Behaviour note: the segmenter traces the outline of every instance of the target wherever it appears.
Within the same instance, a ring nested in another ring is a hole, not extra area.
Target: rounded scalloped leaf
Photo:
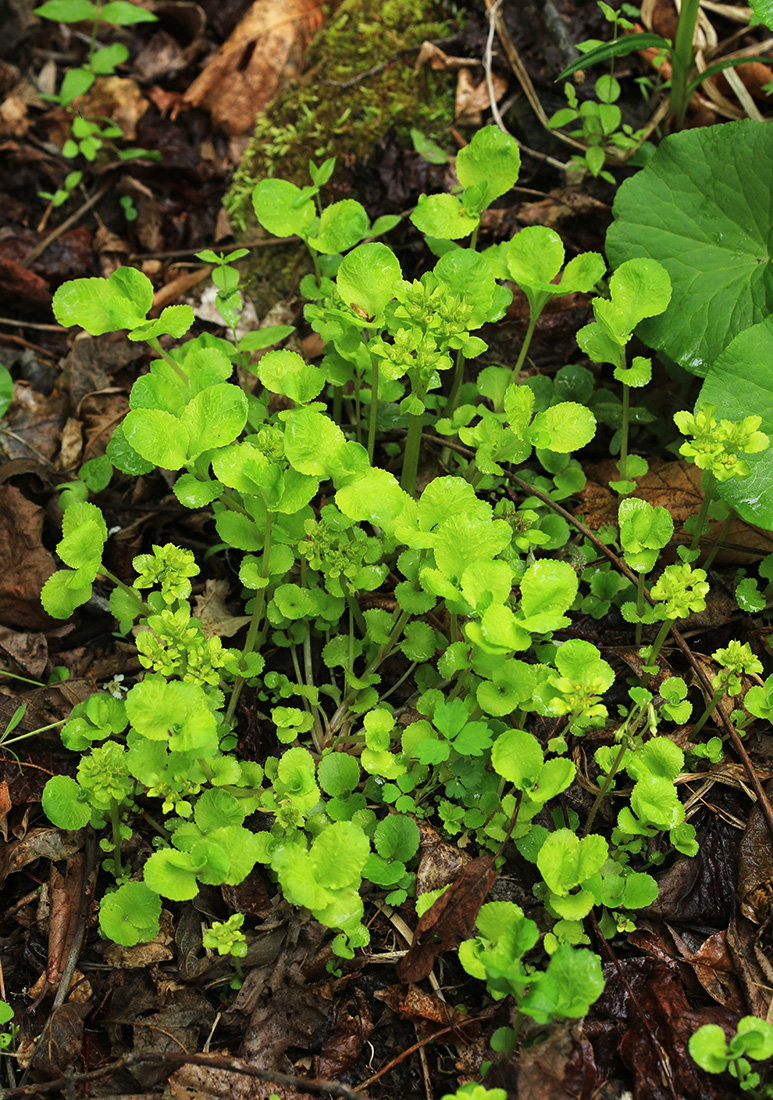
[[[520,287],[547,290],[553,293],[559,288],[551,286],[553,278],[558,274],[564,261],[565,253],[563,244],[559,236],[555,231],[543,226],[528,226],[515,235],[507,246],[507,264],[510,275]]]
[[[276,179],[263,179],[253,190],[253,207],[259,223],[269,232],[280,237],[302,234],[310,227],[315,217],[314,203],[310,198],[297,205],[302,196],[301,190],[295,185],[287,181]]]
[[[535,446],[560,453],[569,453],[580,449],[588,444],[595,436],[596,422],[594,414],[586,407],[575,402],[561,402],[535,415],[532,425],[532,441]]]
[[[336,752],[322,758],[318,766],[317,778],[320,788],[331,797],[342,798],[348,797],[358,785],[360,778],[360,768],[356,759],[346,753]]]
[[[100,930],[106,938],[123,946],[133,946],[139,943],[148,943],[158,932],[161,909],[161,901],[159,895],[142,882],[128,882],[119,887],[116,891],[105,896],[100,904],[99,917]]]
[[[370,842],[367,836],[359,826],[349,821],[338,821],[326,828],[314,839],[309,853],[312,873],[317,880],[332,890],[358,886],[363,868],[370,854]]]
[[[181,852],[170,848],[152,853],[146,861],[144,869],[144,879],[149,888],[163,897],[176,901],[190,900],[196,896],[199,889],[191,855],[186,852]]]
[[[351,248],[369,234],[370,224],[368,216],[363,206],[354,199],[344,199],[325,208],[321,214],[316,234],[308,239],[308,244],[318,252],[330,254],[341,253]]]
[[[413,857],[418,850],[420,838],[419,827],[412,818],[404,814],[395,814],[389,816],[381,821],[376,828],[374,836],[374,845],[379,855],[385,859],[398,860],[404,863]]]
[[[52,303],[53,312],[58,322],[66,327],[78,325],[94,336],[124,329],[132,329],[143,323],[153,301],[153,287],[149,279],[135,268],[119,267],[108,279],[94,278],[72,280],[61,285],[54,295]]]
[[[45,611],[52,617],[64,619],[69,618],[77,607],[85,603],[90,599],[92,591],[91,583],[85,586],[73,588],[70,582],[78,574],[74,571],[68,569],[58,571],[52,574],[44,584],[40,594],[41,603]]]
[[[759,428],[773,440],[773,375],[771,368],[773,353],[773,320],[767,319],[737,335],[710,369],[703,384],[697,405],[712,404],[717,407],[716,420],[740,421],[752,413],[763,417]],[[738,513],[742,519],[766,530],[773,530],[773,445],[767,451],[742,456],[752,469],[750,475],[743,479],[734,478],[717,485],[718,492]]]
[[[300,355],[294,352],[282,349],[268,352],[258,363],[257,373],[263,385],[274,394],[282,394],[298,404],[304,404],[314,399],[321,391],[325,384],[325,377],[320,369],[306,363]]]
[[[90,806],[81,798],[82,792],[77,782],[69,776],[59,775],[50,779],[45,786],[42,797],[42,807],[51,822],[60,829],[75,830],[82,828],[89,822],[91,815]]]
[[[357,247],[343,259],[337,273],[336,284],[339,294],[346,304],[362,312],[368,317],[379,317],[387,304],[394,296],[396,289],[402,281],[402,274],[398,259],[389,247],[379,242],[373,242]]]
[[[526,731],[518,729],[508,729],[497,738],[493,745],[491,753],[491,763],[498,774],[515,785],[517,789],[523,790],[527,785],[532,785],[538,778],[543,765],[544,758],[542,749],[536,738]]]
[[[724,1072],[728,1065],[727,1042],[724,1030],[717,1024],[706,1024],[699,1028],[690,1038],[688,1046],[690,1055],[697,1064],[706,1072],[717,1074]]]
[[[770,180],[764,168],[773,158],[773,130],[754,121],[747,120],[680,132],[665,139],[647,166],[619,188],[614,205],[615,221],[607,233],[606,250],[613,267],[634,257],[649,257],[660,262],[670,274],[673,292],[669,306],[660,316],[644,321],[636,331],[646,344],[663,352],[693,374],[703,376],[736,335],[773,312],[773,267],[771,260]]]
[[[410,216],[411,221],[424,235],[444,240],[454,240],[466,238],[479,226],[480,218],[467,213],[458,197],[444,193],[429,196],[421,195],[413,212]]]
[[[608,848],[606,840],[598,834],[591,834],[580,839],[571,829],[564,828],[556,830],[548,835],[537,856],[537,864],[544,881],[549,889],[560,896],[565,896],[575,887],[589,878],[602,868],[608,854]]]
[[[486,126],[476,132],[467,146],[460,150],[456,159],[456,170],[459,181],[464,188],[480,185],[486,186],[481,209],[485,209],[498,197],[510,190],[518,179],[521,162],[519,147],[515,139],[495,126]]]

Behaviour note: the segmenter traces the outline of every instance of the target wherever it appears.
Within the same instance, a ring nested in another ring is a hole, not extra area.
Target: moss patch
[[[243,232],[252,216],[251,193],[257,181],[277,175],[301,185],[308,183],[308,160],[319,161],[333,154],[340,158],[336,174],[349,157],[367,155],[385,133],[394,127],[407,144],[410,127],[415,127],[436,138],[453,122],[454,76],[424,67],[414,76],[415,50],[425,39],[440,40],[455,32],[453,23],[439,20],[439,6],[429,0],[344,0],[310,46],[304,78],[276,98],[259,118],[254,135],[224,203],[234,226]],[[339,87],[379,66],[384,66],[348,87]]]

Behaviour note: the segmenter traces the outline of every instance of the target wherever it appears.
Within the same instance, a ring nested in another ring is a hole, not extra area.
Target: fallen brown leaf
[[[430,974],[436,958],[441,954],[456,947],[471,934],[479,911],[496,878],[496,872],[493,859],[489,857],[479,857],[466,865],[452,884],[421,917],[416,928],[412,945],[397,967],[398,978],[404,983],[421,981]]]
[[[52,555],[42,546],[41,537],[44,515],[43,509],[26,499],[17,488],[7,485],[0,485],[0,620],[7,626],[35,630],[50,627],[54,621],[44,611],[40,602],[40,592],[44,583],[55,570]]]
[[[690,537],[682,530],[685,520],[699,511],[703,496],[701,485],[702,472],[686,461],[671,462],[656,458],[649,462],[649,472],[638,481],[636,495],[651,505],[666,507],[673,517],[675,529],[675,543],[687,543]],[[606,525],[617,523],[619,499],[609,488],[608,482],[618,476],[615,461],[609,460],[585,469],[588,480],[580,496],[579,514],[584,515],[586,524],[594,531]],[[718,561],[740,563],[751,560],[745,550],[752,551],[756,560],[759,553],[766,554],[773,552],[773,533],[760,530],[740,520],[735,520],[725,537],[723,549],[719,550]],[[710,524],[709,540],[718,536],[722,523],[715,521]]]
[[[202,106],[210,111],[214,123],[222,127],[231,135],[241,134],[251,129],[258,113],[300,69],[304,53],[311,39],[323,23],[324,13],[320,0],[256,0],[243,19],[207,66],[185,93],[185,100],[193,106]]]

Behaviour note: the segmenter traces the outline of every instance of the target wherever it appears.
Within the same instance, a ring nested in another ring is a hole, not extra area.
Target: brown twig
[[[44,1094],[63,1092],[67,1095],[71,1093],[73,1086],[109,1077],[122,1070],[147,1063],[176,1065],[196,1065],[233,1073],[290,1088],[301,1088],[305,1091],[339,1097],[343,1100],[369,1100],[362,1093],[338,1082],[310,1079],[274,1071],[263,1070],[235,1058],[212,1055],[145,1052],[132,1052],[96,1070],[77,1074],[63,1075],[53,1081],[0,1090],[0,1100],[15,1100],[28,1097],[35,1098]]]
[[[497,1009],[495,1009],[489,1013],[468,1019],[442,1029],[424,1038],[402,1052],[374,1075],[359,1084],[358,1088],[363,1089],[371,1085],[412,1054],[431,1043],[447,1034],[458,1031],[470,1024],[489,1020]],[[0,1092],[0,1100],[3,1100],[3,1094]]]
[[[607,546],[588,528],[568,511],[555,502],[547,495],[514,474],[504,470],[504,476],[530,495],[535,496],[562,517],[585,537],[605,556],[613,563],[616,568],[634,584],[638,584],[638,576]],[[739,734],[720,707],[716,712],[719,721],[730,739],[736,752],[742,763],[756,795],[772,841],[773,839],[773,809]],[[712,697],[714,690],[708,675],[703,666],[694,656],[687,642],[673,625],[670,632],[676,644],[690,665],[708,698]],[[476,457],[473,450],[438,437],[422,434],[423,439],[471,458]],[[656,602],[646,587],[644,593],[646,599],[653,607]]]
[[[51,244],[82,218],[96,203],[100,201],[112,186],[112,181],[108,181],[89,198],[68,218],[58,226],[41,242],[26,255],[19,265],[27,270]]]

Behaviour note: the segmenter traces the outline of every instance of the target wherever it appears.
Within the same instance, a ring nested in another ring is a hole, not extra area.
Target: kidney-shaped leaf
[[[399,261],[390,248],[378,241],[359,246],[346,256],[339,267],[336,282],[339,294],[346,303],[362,311],[369,317],[377,317],[382,313],[386,305],[393,297],[402,277]]]
[[[773,440],[773,331],[773,320],[766,320],[740,333],[714,363],[703,384],[698,404],[710,403],[717,406],[717,420],[738,421],[753,413],[762,417],[760,429]],[[773,530],[773,446],[766,451],[742,456],[751,468],[751,474],[745,479],[734,478],[718,485],[718,492],[738,513],[744,520],[767,530]]]
[[[121,267],[113,272],[109,279],[89,278],[72,280],[61,285],[53,296],[52,307],[57,321],[64,326],[78,325],[94,336],[123,329],[132,329],[143,323],[153,300],[153,288],[149,279],[135,268]]]
[[[773,159],[773,130],[749,119],[711,127],[684,131],[666,138],[645,169],[621,185],[614,203],[615,221],[607,233],[606,246],[609,260],[615,266],[633,257],[649,257],[662,263],[671,277],[673,292],[667,311],[642,323],[637,332],[648,345],[662,351],[692,373],[702,376],[735,336],[773,312],[773,268],[769,241],[771,228],[769,177],[761,167]]]

